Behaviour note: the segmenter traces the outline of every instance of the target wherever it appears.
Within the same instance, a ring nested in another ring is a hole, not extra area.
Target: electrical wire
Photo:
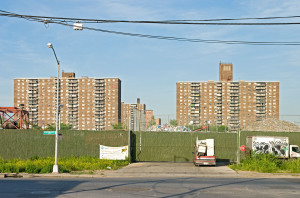
[[[214,19],[192,20],[172,20],[154,21],[144,20],[140,21],[132,20],[115,20],[93,19],[78,18],[60,17],[39,16],[29,15],[22,15],[0,10],[0,16],[1,16],[24,18],[42,20],[51,20],[48,22],[66,21],[71,22],[80,21],[86,23],[126,23],[149,24],[162,24],[167,25],[165,24],[174,25],[233,25],[231,26],[236,25],[240,26],[244,25],[248,26],[252,25],[256,26],[277,25],[299,25],[300,23],[300,22],[277,22],[269,23],[263,22],[257,23],[259,22],[244,23],[238,22],[240,23],[227,23],[221,22],[223,23],[216,22],[212,23],[207,21],[225,21],[248,20],[262,20],[279,19],[283,19],[300,18],[300,16],[273,17],[250,18],[223,19]]]
[[[90,22],[99,23],[115,23],[119,22],[134,23],[147,23],[170,24],[202,24],[202,25],[209,24],[225,24],[229,25],[236,24],[240,25],[245,24],[253,24],[251,25],[257,24],[262,25],[262,24],[266,25],[267,24],[271,25],[280,24],[288,25],[295,24],[293,25],[300,24],[300,22],[290,23],[182,23],[180,19],[180,23],[173,22],[177,20],[169,21],[135,21],[113,20],[84,19],[75,18],[55,17],[39,16],[25,15],[21,15],[1,10],[0,11],[0,16],[14,17],[21,18],[26,20],[40,22],[45,24],[52,23],[67,26],[73,27],[73,25],[68,24],[69,22],[82,21],[86,23]],[[108,30],[97,28],[88,27],[84,27],[84,29],[106,33],[122,35],[127,36],[147,38],[156,39],[166,40],[179,41],[205,43],[214,43],[233,44],[256,45],[300,45],[300,42],[261,42],[241,41],[211,40],[197,39],[185,38],[169,36],[165,36],[145,34],[133,33],[117,31]],[[212,20],[239,20],[260,19],[267,19],[290,18],[296,18],[300,17],[300,16],[290,16],[288,17],[276,17],[254,18],[227,19],[209,19]]]
[[[234,41],[214,40],[194,39],[186,38],[165,36],[153,35],[144,34],[132,33],[116,31],[100,29],[98,28],[84,27],[84,29],[85,29],[102,32],[107,33],[122,35],[128,36],[139,37],[155,39],[167,40],[180,41],[190,42],[203,43],[215,43],[232,44],[236,44],[255,45],[300,45],[300,42],[259,42],[239,41]],[[57,23],[59,24],[73,27],[73,25],[61,23]]]

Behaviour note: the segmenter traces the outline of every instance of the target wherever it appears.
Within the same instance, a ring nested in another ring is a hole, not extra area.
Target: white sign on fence
[[[100,146],[100,159],[120,160],[125,160],[126,157],[128,157],[128,146],[116,147],[112,147],[101,145]]]

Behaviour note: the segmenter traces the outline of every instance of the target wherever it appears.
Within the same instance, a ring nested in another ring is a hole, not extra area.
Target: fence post
[[[129,128],[128,133],[128,159],[130,164],[131,162],[131,119],[129,114],[128,119],[128,123],[129,121],[128,127],[129,125],[128,130]]]
[[[240,163],[240,128],[237,133],[237,163]]]
[[[130,164],[131,162],[131,132],[129,129],[128,134],[128,158]]]

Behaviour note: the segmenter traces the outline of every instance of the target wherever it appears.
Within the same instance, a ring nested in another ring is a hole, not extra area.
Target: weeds
[[[276,173],[280,172],[295,173],[300,173],[300,159],[294,159],[286,160],[278,159],[275,155],[269,154],[256,154],[254,155],[250,155],[239,164],[235,164],[228,166],[234,170],[253,171],[264,173]]]
[[[104,160],[94,157],[67,157],[65,158],[61,158],[58,160],[59,170],[62,173],[69,173],[75,171],[89,171],[90,173],[96,170],[100,170],[107,169],[108,166],[113,169],[117,169],[121,167],[129,164],[129,162],[125,160]],[[8,160],[4,160],[0,158],[0,173],[36,173],[40,174],[45,173],[51,173],[53,168],[54,158],[45,158],[33,157],[28,160],[14,159]]]
[[[285,172],[294,173],[300,173],[300,160],[299,158],[297,159],[293,159],[286,161],[283,162],[281,166],[281,169],[287,171]]]

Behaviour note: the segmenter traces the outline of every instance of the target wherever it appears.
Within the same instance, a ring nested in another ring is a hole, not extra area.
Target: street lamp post
[[[59,170],[57,162],[58,154],[58,141],[59,123],[59,73],[60,65],[58,60],[54,49],[52,44],[50,43],[48,43],[47,46],[52,49],[56,59],[58,67],[57,78],[57,96],[56,113],[56,125],[55,142],[55,163],[53,167],[53,173],[59,173]]]

